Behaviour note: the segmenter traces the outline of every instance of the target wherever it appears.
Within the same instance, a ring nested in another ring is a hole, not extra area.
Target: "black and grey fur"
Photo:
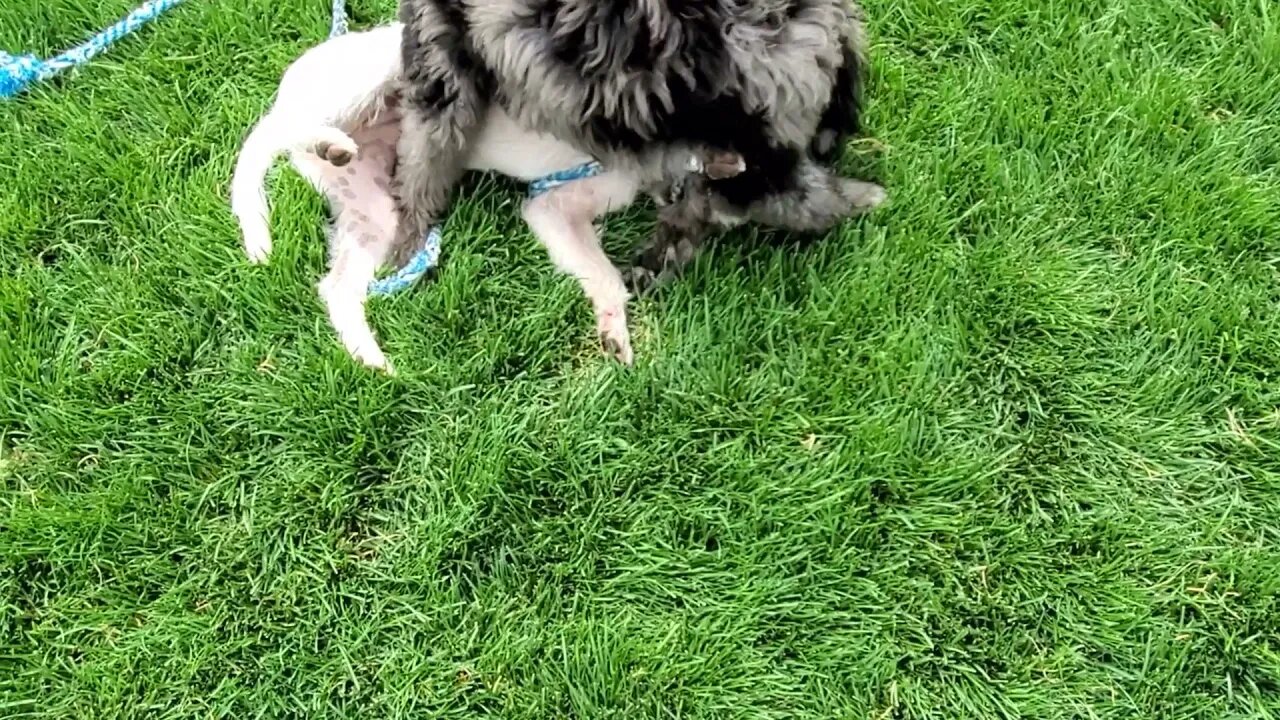
[[[861,11],[852,0],[401,0],[400,17],[407,24],[402,40],[407,105],[399,149],[398,192],[404,223],[398,250],[402,257],[413,251],[424,229],[442,217],[463,167],[464,151],[491,101],[499,103],[523,126],[553,135],[614,167],[628,166],[654,185],[684,188],[661,214],[657,242],[639,255],[640,277],[670,275],[693,255],[708,229],[752,220],[779,228],[806,231],[825,230],[844,218],[877,205],[886,197],[878,185],[838,177],[821,162],[831,159],[857,125],[864,46]],[[685,161],[696,147],[736,153],[747,161],[746,171],[731,178],[691,177]]]

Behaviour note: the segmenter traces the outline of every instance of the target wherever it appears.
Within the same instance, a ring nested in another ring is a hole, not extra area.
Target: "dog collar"
[[[528,197],[532,199],[567,183],[596,176],[602,172],[602,167],[599,162],[591,161],[571,168],[553,173],[531,181],[528,186]]]

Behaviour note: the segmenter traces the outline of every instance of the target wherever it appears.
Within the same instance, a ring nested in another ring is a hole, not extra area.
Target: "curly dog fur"
[[[648,279],[669,274],[689,259],[709,229],[750,221],[801,231],[823,230],[884,200],[884,190],[873,184],[837,177],[826,165],[857,126],[865,41],[860,8],[850,0],[402,0],[400,15],[406,26],[402,39],[406,108],[398,151],[397,192],[404,220],[397,255],[411,254],[426,227],[441,219],[463,167],[466,149],[491,103],[498,103],[522,126],[555,136],[614,167],[628,167],[651,184],[679,188],[661,214],[656,244],[639,254],[639,269]],[[736,153],[746,160],[746,171],[728,179],[691,175],[685,160],[696,147]]]

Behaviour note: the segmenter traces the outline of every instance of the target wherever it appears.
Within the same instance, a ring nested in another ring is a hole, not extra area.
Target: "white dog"
[[[253,262],[265,262],[272,248],[264,186],[265,174],[277,156],[287,151],[295,168],[327,197],[334,215],[330,246],[331,269],[319,285],[319,293],[342,343],[351,355],[369,367],[392,370],[368,323],[364,310],[368,286],[391,249],[399,221],[391,187],[400,128],[400,23],[335,37],[307,51],[285,71],[273,106],[247,137],[238,159],[231,187],[231,206],[241,225],[246,253]],[[639,178],[604,168],[599,174],[557,187],[525,203],[522,216],[559,268],[577,278],[595,310],[598,334],[605,349],[627,365],[633,360],[626,315],[628,292],[621,275],[602,250],[593,223],[598,216],[631,204],[642,190],[658,195],[668,188],[642,188]],[[470,146],[469,169],[493,171],[527,182],[592,161],[590,157],[555,139],[519,128],[504,111],[494,108]],[[724,178],[743,170],[741,157],[722,153],[692,154],[684,169]]]

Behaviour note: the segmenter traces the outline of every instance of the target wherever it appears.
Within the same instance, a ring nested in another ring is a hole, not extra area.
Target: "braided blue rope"
[[[330,38],[345,34],[348,30],[348,22],[345,10],[345,0],[332,0],[331,15],[331,23]]]
[[[13,55],[0,51],[0,98],[13,97],[31,84],[45,80],[67,69],[85,64],[119,40],[184,0],[148,0],[121,20],[95,35],[82,44],[48,60],[43,60],[31,54]]]
[[[408,263],[391,275],[371,282],[368,288],[368,294],[376,296],[385,296],[400,292],[410,287],[437,264],[441,248],[442,236],[438,227],[432,227],[428,233],[424,248],[410,258]]]

